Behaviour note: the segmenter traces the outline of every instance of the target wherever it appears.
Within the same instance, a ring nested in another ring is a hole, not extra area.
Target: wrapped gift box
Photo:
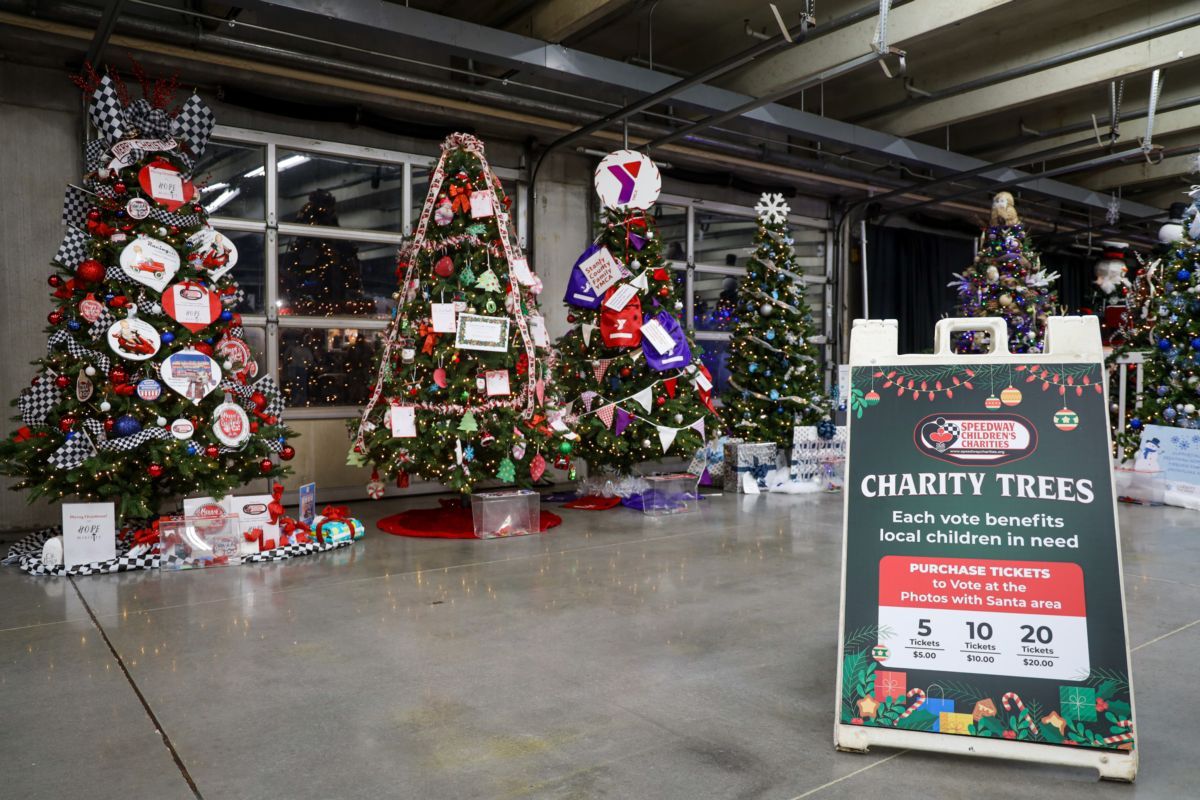
[[[324,515],[320,515],[315,518],[312,529],[318,540],[324,543],[338,543],[360,539],[365,535],[365,529],[360,520],[353,518],[331,518]]]
[[[793,442],[791,460],[791,474],[794,479],[819,482],[829,489],[840,488],[844,479],[844,471],[847,443],[847,430],[845,426],[837,426],[833,437],[825,440],[819,436],[816,426],[798,426],[793,429]]]
[[[766,489],[767,474],[776,467],[777,446],[774,442],[766,443],[728,442],[725,446],[724,492],[742,492],[742,475],[751,474],[761,489]]]

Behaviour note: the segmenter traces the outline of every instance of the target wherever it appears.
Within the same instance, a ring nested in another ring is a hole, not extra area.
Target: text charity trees
[[[351,464],[371,463],[377,472],[404,485],[414,473],[467,493],[479,481],[493,479],[526,486],[540,479],[550,461],[566,467],[571,446],[560,410],[553,408],[547,361],[548,340],[535,298],[542,286],[516,245],[508,211],[510,202],[487,162],[482,142],[467,134],[453,134],[445,140],[413,238],[403,247],[398,264],[398,303],[377,359],[377,380],[361,419],[352,424]]]
[[[659,460],[666,456],[689,458],[705,443],[705,427],[715,422],[711,375],[700,363],[692,340],[681,323],[683,304],[672,270],[664,257],[652,216],[646,212],[658,196],[662,181],[653,162],[642,154],[623,149],[607,156],[596,169],[596,189],[605,208],[597,237],[573,267],[564,299],[572,327],[559,341],[559,378],[574,430],[581,438],[578,454],[596,471],[628,475],[641,462]]]
[[[829,418],[830,403],[824,389],[816,345],[810,342],[813,322],[805,296],[805,281],[794,263],[793,241],[788,235],[786,218],[789,210],[781,194],[764,194],[756,207],[759,223],[755,238],[755,250],[738,290],[737,321],[729,348],[730,389],[722,410],[726,424],[733,436],[756,442],[774,441],[781,447],[791,447],[795,425],[814,425]]]
[[[1010,350],[1015,353],[1037,353],[1042,351],[1046,317],[1053,312],[1058,300],[1053,284],[1059,274],[1042,269],[1039,256],[1030,243],[1010,193],[1001,191],[994,197],[989,228],[985,230],[975,261],[949,285],[957,290],[958,300],[955,317],[1003,317],[1007,323]],[[955,351],[962,353],[979,353],[987,350],[986,333],[966,332],[956,336]]]
[[[67,188],[62,217],[66,230],[49,277],[54,309],[48,315],[47,355],[37,361],[37,375],[16,401],[23,426],[0,445],[0,471],[21,478],[15,487],[38,497],[115,503],[119,520],[157,515],[163,499],[198,493],[218,497],[247,482],[288,472],[271,457],[292,458],[282,420],[283,403],[273,377],[251,382],[259,368],[243,334],[239,315],[232,311],[240,292],[230,273],[238,256],[232,241],[210,227],[190,173],[215,124],[211,111],[193,94],[177,111],[169,111],[174,81],[148,81],[137,68],[145,97],[132,102],[123,80],[115,73],[102,77],[92,72],[77,81],[90,96],[89,115],[100,136],[86,144],[84,180]]]

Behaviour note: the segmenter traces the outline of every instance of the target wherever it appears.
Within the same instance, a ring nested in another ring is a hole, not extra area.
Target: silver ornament
[[[774,306],[768,302],[764,302],[759,308],[759,314],[764,317],[768,317],[772,315],[774,311]]]

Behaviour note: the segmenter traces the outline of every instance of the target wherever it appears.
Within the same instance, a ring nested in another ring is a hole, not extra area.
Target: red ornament
[[[567,322],[569,323],[573,323],[577,320],[574,314],[568,314],[567,317]]]
[[[110,307],[116,308],[120,308],[124,306],[126,302],[125,296],[121,295],[115,295],[109,302]]]
[[[269,459],[264,459],[259,463],[260,470],[264,473],[270,473],[274,468],[273,462]]]
[[[667,397],[663,395],[656,396],[656,404],[660,406],[665,405]]]
[[[261,410],[267,405],[267,398],[260,392],[254,392],[251,396],[251,401],[255,408]]]
[[[105,276],[105,269],[102,263],[95,259],[86,259],[77,266],[75,273],[76,278],[85,283],[96,283],[102,281]]]
[[[66,432],[70,430],[76,423],[76,418],[68,415],[61,418],[59,422],[59,427],[61,431]]]
[[[259,428],[258,422],[254,421],[250,421],[249,428],[251,433],[257,433]]]
[[[275,425],[278,420],[276,416],[272,415],[267,415],[264,420],[268,425]]]
[[[295,451],[293,447],[289,446],[284,446],[279,453],[280,458],[285,461],[290,461],[295,455]]]
[[[62,322],[63,316],[61,312],[56,310],[48,314],[47,318],[48,322],[52,325],[57,325]]]
[[[109,376],[114,383],[120,384],[126,382],[128,378],[128,374],[124,367],[120,366],[116,366],[111,369]]]
[[[620,377],[625,378],[629,378],[632,373],[631,368],[627,367],[622,367],[619,372]]]
[[[164,468],[159,464],[153,463],[147,466],[147,472],[151,478],[160,478],[164,473]]]
[[[101,211],[97,208],[94,207],[89,209],[86,216],[88,220],[95,221],[99,220],[101,216]]]
[[[454,274],[454,261],[448,256],[443,256],[434,264],[434,271],[439,277],[448,278]]]
[[[109,418],[104,420],[103,426],[106,432],[110,432],[114,429],[115,421],[111,418]]]
[[[658,281],[666,281],[668,278],[668,274],[666,269],[660,267],[655,269],[652,274],[653,278]]]
[[[71,383],[68,377],[64,375],[60,375],[55,378],[55,384],[58,388],[65,389]]]
[[[667,297],[670,292],[670,286],[663,286],[659,288],[658,294],[662,297]]]
[[[122,182],[118,181],[112,186],[113,190],[116,194],[121,195],[126,193],[127,189],[126,185]]]
[[[205,455],[210,458],[217,458],[220,452],[217,446],[209,444],[205,449]]]
[[[205,342],[198,342],[191,345],[194,349],[202,353],[211,357],[213,353],[213,347]]]
[[[47,283],[50,287],[57,288],[61,286],[63,282],[61,277],[58,275],[52,275],[48,277]]]
[[[114,392],[120,396],[131,396],[135,394],[137,388],[131,383],[124,383],[114,386]]]

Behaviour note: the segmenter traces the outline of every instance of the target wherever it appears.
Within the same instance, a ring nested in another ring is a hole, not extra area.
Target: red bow
[[[271,524],[279,524],[280,520],[283,516],[285,510],[282,502],[283,486],[279,484],[274,484],[272,488],[272,502],[268,504],[267,508]]]
[[[467,186],[450,185],[449,190],[449,194],[452,199],[452,211],[470,212],[470,201],[471,189]]]
[[[35,437],[44,437],[46,434],[42,432],[34,433],[28,426],[22,426],[13,434],[13,441],[18,442],[27,441]]]
[[[349,522],[349,515],[348,506],[327,506],[322,509],[321,515],[323,518],[316,528],[315,533],[318,539],[322,544],[326,544],[326,539],[322,529],[327,523],[338,522]]]
[[[438,336],[433,330],[431,326],[422,323],[418,329],[419,335],[425,337],[421,352],[428,355],[432,355]]]
[[[132,539],[131,546],[137,546],[145,544],[153,544],[157,545],[160,541],[159,520],[155,520],[148,527],[132,531]]]

